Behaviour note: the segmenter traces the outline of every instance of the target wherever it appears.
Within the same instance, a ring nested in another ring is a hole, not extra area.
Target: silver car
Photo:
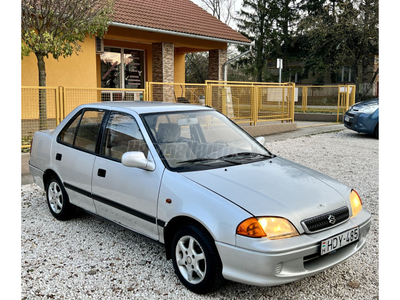
[[[50,211],[56,219],[66,220],[72,217],[76,207],[109,220],[161,243],[165,245],[167,259],[171,258],[176,274],[185,286],[196,293],[206,293],[218,288],[225,279],[252,285],[265,286],[284,284],[318,273],[343,261],[362,249],[365,244],[371,221],[369,212],[363,208],[361,199],[353,189],[327,176],[272,154],[262,144],[262,139],[255,140],[234,123],[214,109],[193,105],[144,102],[109,102],[79,106],[53,131],[38,131],[34,136],[31,150],[30,169],[36,183],[45,190]]]

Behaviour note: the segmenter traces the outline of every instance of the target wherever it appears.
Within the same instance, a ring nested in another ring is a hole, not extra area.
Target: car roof
[[[98,102],[89,104],[85,104],[81,106],[86,108],[90,107],[95,108],[101,108],[110,110],[115,109],[126,109],[131,110],[139,114],[149,113],[164,112],[184,111],[199,110],[214,110],[206,105],[206,107],[198,105],[186,104],[177,103],[159,102],[137,101],[113,101],[111,102]]]

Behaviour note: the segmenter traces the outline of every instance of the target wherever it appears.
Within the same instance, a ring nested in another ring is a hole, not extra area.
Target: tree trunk
[[[256,51],[255,66],[256,64],[256,82],[262,82],[263,69],[265,62],[263,56],[263,33],[256,43],[257,50]]]
[[[39,88],[39,130],[41,130],[48,129],[47,118],[47,108],[46,93],[46,89]],[[36,53],[36,55],[38,63],[39,85],[39,87],[46,87],[46,73],[45,66],[44,55]]]
[[[360,73],[358,69],[359,65],[359,59],[356,59],[353,66],[354,70],[354,74],[352,74],[352,78],[354,75],[354,84],[356,87],[356,94],[355,101],[358,102],[359,102],[361,98],[362,100],[362,96],[359,90],[360,90],[360,86],[359,73]]]

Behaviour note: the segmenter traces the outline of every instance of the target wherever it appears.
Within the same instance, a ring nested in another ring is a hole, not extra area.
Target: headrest
[[[175,123],[160,123],[158,127],[157,137],[157,141],[160,143],[169,143],[176,142],[180,136],[181,132],[181,129],[179,125]]]

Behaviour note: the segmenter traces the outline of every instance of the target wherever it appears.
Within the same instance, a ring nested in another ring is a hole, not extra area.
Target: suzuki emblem
[[[336,223],[336,219],[335,216],[331,215],[329,215],[328,220],[330,224],[334,225]]]

